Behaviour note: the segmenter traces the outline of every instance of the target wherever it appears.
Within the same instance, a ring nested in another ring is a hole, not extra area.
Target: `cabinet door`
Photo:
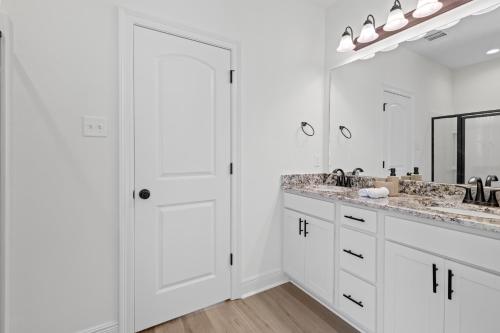
[[[385,333],[442,333],[444,329],[444,291],[445,286],[444,279],[444,259],[386,241],[385,252]]]
[[[455,263],[446,261],[446,284],[445,307],[446,311],[445,330],[446,333],[467,333],[471,332],[486,333],[500,332],[500,277],[480,270]]]
[[[329,303],[333,303],[334,249],[334,227],[333,223],[326,222],[309,216],[305,216],[306,223],[305,238],[305,286],[316,295]]]
[[[303,216],[291,210],[285,209],[284,214],[283,243],[283,262],[284,272],[293,280],[300,283],[304,283],[304,254],[304,232],[302,231],[304,227],[304,220]]]

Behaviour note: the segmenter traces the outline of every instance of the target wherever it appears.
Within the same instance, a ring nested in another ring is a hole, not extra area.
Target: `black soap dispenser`
[[[411,176],[411,180],[416,181],[422,181],[422,175],[419,174],[419,167],[414,167],[414,172]]]

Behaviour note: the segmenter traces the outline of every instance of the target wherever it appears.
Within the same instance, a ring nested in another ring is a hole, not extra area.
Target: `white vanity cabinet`
[[[488,273],[468,266],[448,261],[446,263],[446,283],[448,283],[448,273],[454,274],[450,277],[452,293],[450,297],[446,296],[445,301],[445,333],[488,332],[500,332],[500,276]]]
[[[334,259],[334,226],[333,222],[334,210],[334,204],[296,196],[286,195],[285,205],[302,211],[285,208],[284,213],[283,240],[283,268],[285,273],[294,281],[330,305],[333,301]],[[331,220],[324,220],[318,217],[312,217],[315,213],[324,218],[330,218]],[[314,211],[315,207],[319,210]]]
[[[500,238],[479,231],[472,231],[444,223],[392,213],[385,210],[348,203],[339,200],[334,202],[313,199],[295,194],[284,193],[283,255],[284,271],[292,280],[318,299],[360,331],[366,333],[494,333],[500,332]]]
[[[396,244],[391,241],[386,241],[385,250],[385,333],[404,332],[413,333],[462,333],[475,332],[479,333],[500,332],[500,276],[484,271],[488,269],[495,269],[499,265],[493,262],[483,265],[484,270],[454,261],[470,261],[470,265],[475,265],[479,260],[470,260],[476,256],[486,256],[498,259],[500,241],[474,235],[427,225],[421,223],[390,217],[386,217],[387,237],[423,250],[418,250],[405,245]],[[437,233],[439,242],[432,243]],[[431,255],[426,251],[436,252]],[[406,233],[401,231],[404,226]],[[441,257],[445,255],[449,258]]]
[[[444,260],[432,255],[390,242],[386,242],[385,251],[385,333],[425,333],[442,333],[444,325]]]

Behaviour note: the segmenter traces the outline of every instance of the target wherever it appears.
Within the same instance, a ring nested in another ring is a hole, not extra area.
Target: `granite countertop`
[[[428,219],[483,231],[496,233],[496,237],[500,236],[500,208],[495,208],[462,203],[463,196],[457,195],[423,196],[400,193],[398,197],[391,197],[380,199],[372,199],[358,196],[358,189],[338,187],[334,186],[328,187],[324,185],[314,184],[297,184],[283,183],[282,188],[285,192],[327,201],[339,201],[364,206],[370,208],[380,209],[416,217]],[[450,208],[489,214],[497,215],[499,218],[481,217],[457,213],[436,210],[436,208]]]

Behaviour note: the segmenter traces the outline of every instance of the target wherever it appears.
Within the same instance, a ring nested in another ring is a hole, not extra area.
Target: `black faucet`
[[[476,204],[484,205],[486,202],[484,194],[484,191],[482,179],[479,177],[471,177],[468,182],[470,184],[476,184],[477,186],[476,194],[474,202]]]
[[[495,175],[488,175],[485,182],[485,187],[491,187],[491,183],[494,181],[498,181],[499,180],[497,176]]]
[[[336,184],[338,186],[346,186],[346,180],[345,173],[342,169],[338,168],[334,170],[333,169],[332,175],[337,175],[337,179]],[[337,174],[340,172],[340,175]]]

